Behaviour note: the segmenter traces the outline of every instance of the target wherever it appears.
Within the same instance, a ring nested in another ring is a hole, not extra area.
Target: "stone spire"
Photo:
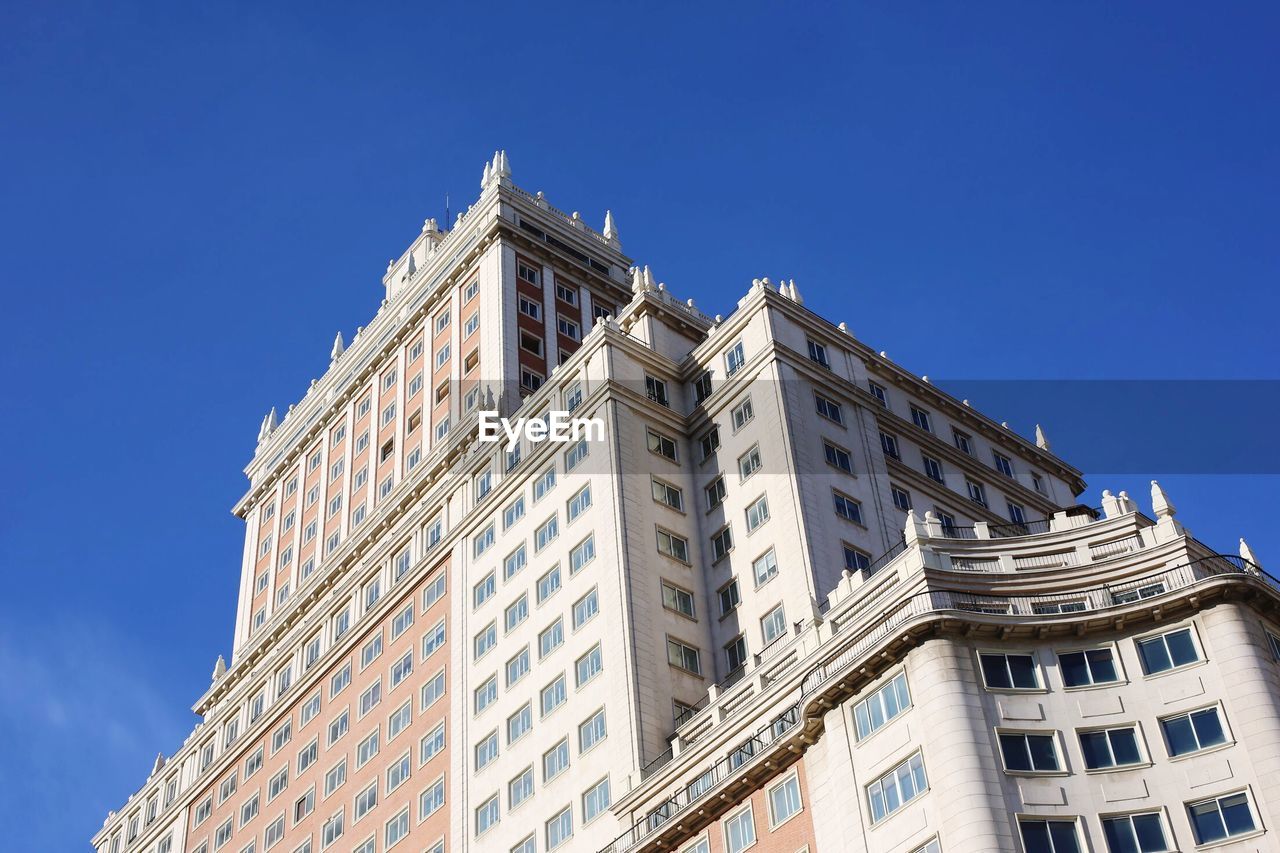
[[[1046,451],[1050,450],[1051,446],[1040,424],[1035,424],[1035,442],[1037,447]]]
[[[227,669],[223,655],[218,655],[212,675],[212,681],[215,682],[222,678],[225,674]]]
[[[803,304],[803,300],[795,284],[794,279],[791,279],[788,284],[789,297],[798,304]]]
[[[604,222],[603,235],[605,239],[611,242],[617,242],[619,238],[615,222],[610,210],[606,210]]]
[[[165,764],[165,759],[162,753],[158,753],[155,760],[151,773],[151,776],[155,776],[162,769]]]
[[[492,177],[492,165],[490,162],[486,162],[482,176],[481,187],[482,191],[488,187]]]
[[[495,156],[495,164],[493,172],[493,177],[498,178],[510,178],[511,172],[508,159],[505,150],[499,150]]]
[[[635,266],[631,268],[632,276],[632,282],[631,287],[633,294],[639,294],[644,292],[643,272],[639,266]]]
[[[261,423],[258,439],[259,443],[266,440],[277,425],[277,420],[276,409],[272,407]]]
[[[1239,556],[1244,560],[1260,568],[1260,563],[1245,540],[1242,536],[1239,540]]]
[[[657,289],[650,267],[645,265],[642,272],[644,290],[652,291]]]
[[[1168,499],[1164,491],[1157,481],[1151,480],[1151,497],[1153,510],[1159,520],[1166,518],[1172,519],[1176,514],[1176,509]]]
[[[345,346],[341,332],[340,331],[336,334],[331,351],[331,362],[336,362],[341,356],[345,350]]]

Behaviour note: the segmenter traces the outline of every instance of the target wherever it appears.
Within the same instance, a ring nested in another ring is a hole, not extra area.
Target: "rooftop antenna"
[[[451,228],[452,220],[450,214],[449,194],[446,192],[445,206],[446,204],[445,215],[443,221],[445,229]]]

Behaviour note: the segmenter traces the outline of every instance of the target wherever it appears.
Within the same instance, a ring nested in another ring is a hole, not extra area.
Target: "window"
[[[483,738],[475,747],[475,770],[481,770],[497,757],[499,748],[497,731],[493,731]]]
[[[801,810],[802,804],[797,774],[792,774],[788,779],[774,786],[768,790],[768,799],[771,825],[775,827],[784,822]]]
[[[677,452],[676,445],[673,439],[649,429],[647,432],[648,449],[652,452],[669,459],[673,461],[677,461]]]
[[[601,646],[597,643],[590,651],[578,659],[575,664],[576,682],[576,687],[580,688],[598,674],[603,669],[603,664]]]
[[[855,706],[853,711],[858,741],[862,740],[880,729],[910,707],[910,699],[905,672],[900,672],[891,680]]]
[[[1159,811],[1121,815],[1102,818],[1102,829],[1109,853],[1162,853],[1172,849],[1169,845],[1160,812]]]
[[[659,529],[657,529],[657,550],[662,554],[687,564],[689,556],[687,540],[672,533]]]
[[[555,849],[572,837],[573,832],[572,817],[572,807],[567,807],[545,823],[546,843],[547,850]]]
[[[409,818],[408,805],[396,815],[386,822],[384,832],[384,850],[390,848],[409,834]]]
[[[725,850],[729,853],[741,853],[756,844],[756,834],[752,807],[749,803],[747,807],[724,820],[723,827],[725,842]]]
[[[442,617],[437,624],[423,636],[422,643],[422,656],[423,660],[427,659],[438,649],[443,645],[446,639],[445,621]]]
[[[651,478],[652,494],[654,501],[665,505],[678,511],[683,511],[683,494],[679,488],[656,478]]]
[[[542,308],[541,304],[528,296],[520,294],[518,300],[518,308],[520,312],[536,320],[541,320],[542,312]]]
[[[739,430],[754,418],[754,411],[752,401],[750,396],[749,396],[731,410],[731,418],[734,431]]]
[[[736,579],[731,581],[719,590],[718,595],[720,610],[720,615],[723,616],[730,612],[740,604],[740,592]]]
[[[901,487],[895,485],[891,485],[891,493],[894,505],[898,509],[904,511],[910,511],[912,508],[912,500],[909,492]]]
[[[762,495],[746,509],[746,516],[748,533],[753,532],[770,519],[770,514],[767,500],[767,496]]]
[[[366,814],[376,806],[378,802],[378,781],[375,779],[369,786],[358,794],[355,799],[353,811],[353,822],[358,821]]]
[[[725,498],[727,493],[724,477],[719,475],[713,482],[704,488],[708,510],[713,509],[721,504]]]
[[[557,618],[553,623],[539,634],[539,659],[544,658],[564,643],[563,618]]]
[[[443,721],[431,731],[422,737],[419,743],[419,765],[425,764],[442,751],[445,745],[445,725]]]
[[[1225,743],[1228,738],[1217,706],[1169,717],[1159,720],[1170,758],[1192,753]]]
[[[763,555],[755,560],[752,565],[755,585],[758,588],[770,580],[778,574],[778,567],[774,550],[771,549]]]
[[[496,645],[496,624],[491,622],[473,638],[473,660],[478,660],[482,657]]]
[[[1191,628],[1183,628],[1137,641],[1137,648],[1144,671],[1148,676],[1167,671],[1196,662],[1201,659]]]
[[[351,666],[349,662],[338,672],[331,677],[330,684],[330,695],[331,699],[335,696],[351,682]]]
[[[399,685],[407,677],[412,674],[413,668],[413,653],[411,649],[406,651],[402,658],[393,664],[390,675],[390,688],[393,689]]]
[[[1066,687],[1087,687],[1099,684],[1112,683],[1120,680],[1113,653],[1109,648],[1058,653],[1059,669]]]
[[[663,605],[667,609],[672,610],[690,618],[696,618],[693,595],[689,592],[662,580],[661,586]]]
[[[529,609],[528,605],[527,594],[521,594],[521,596],[512,604],[507,607],[504,613],[505,632],[509,633],[520,624],[528,617]]]
[[[591,507],[592,503],[591,486],[587,484],[571,497],[567,505],[567,521],[572,522],[584,512]]]
[[[1052,733],[1002,732],[997,735],[1006,772],[1019,773],[1037,773],[1058,772],[1060,768],[1056,744],[1056,735]]]
[[[997,451],[993,451],[993,466],[997,471],[1006,476],[1011,478],[1015,476],[1012,465],[1011,460],[1006,456]]]
[[[646,394],[649,400],[653,401],[663,406],[669,406],[669,397],[666,382],[650,375],[646,374],[645,378]]]
[[[731,672],[735,671],[744,666],[747,660],[747,649],[745,637],[740,634],[727,644],[724,647],[727,669]]]
[[[419,821],[423,820],[442,808],[445,802],[445,786],[443,776],[419,795]]]
[[[705,461],[719,449],[720,445],[720,439],[718,427],[714,427],[699,437],[700,461]]]
[[[1025,510],[1021,505],[1007,501],[1007,508],[1008,516],[1013,523],[1023,526],[1026,522]]]
[[[921,754],[917,753],[872,783],[867,790],[873,823],[895,812],[909,802],[925,792],[928,785]]]
[[[573,627],[575,631],[591,619],[599,612],[598,587],[593,587],[590,591],[576,602],[573,607]]]
[[[1092,770],[1108,769],[1144,763],[1135,727],[1129,726],[1096,731],[1081,732],[1079,736],[1086,767]]]
[[[1082,853],[1074,819],[1057,819],[1049,820],[1025,819],[1018,822],[1024,850],[1028,853]]]
[[[927,432],[932,432],[930,417],[928,412],[913,405],[910,408],[912,421],[917,427]]]
[[[607,729],[605,713],[603,707],[578,726],[579,750],[581,754],[588,751],[607,736]]]
[[[667,637],[667,651],[669,664],[697,675],[702,675],[699,650],[673,638]]]
[[[517,712],[507,719],[507,736],[508,744],[515,742],[532,728],[532,708],[531,703],[526,702]]]
[[[318,757],[318,740],[314,739],[305,747],[299,751],[296,762],[296,774],[301,775],[309,766],[315,762]]]
[[[988,689],[997,690],[1036,690],[1041,688],[1037,668],[1033,657],[1029,654],[1008,654],[982,652],[979,656],[984,682]]]
[[[492,676],[474,690],[474,709],[475,713],[479,713],[483,711],[497,699],[497,683],[496,676]]]
[[[322,848],[330,846],[342,836],[344,831],[344,824],[345,810],[340,810],[337,814],[328,819],[323,826],[322,831]]]
[[[272,751],[273,755],[286,745],[291,738],[292,730],[292,719],[287,721],[273,733],[272,742]],[[250,774],[246,773],[246,776]]]
[[[548,545],[558,537],[558,515],[553,515],[535,530],[535,551],[540,551]]]
[[[525,516],[525,500],[523,494],[503,510],[503,527],[505,531]]]
[[[561,575],[558,563],[540,577],[537,583],[537,589],[538,603],[542,603],[561,588]]]
[[[926,476],[935,481],[941,483],[946,483],[942,471],[941,463],[935,458],[922,454],[922,467]]]
[[[380,633],[364,645],[361,652],[361,670],[367,668],[376,658],[380,656],[383,650],[383,635]]]
[[[828,442],[824,441],[824,454],[827,464],[847,473],[852,474],[852,468],[851,457],[848,451]]]
[[[895,459],[900,459],[900,451],[897,438],[894,436],[880,431],[880,439],[882,450],[887,457]]]
[[[519,653],[508,660],[505,666],[506,684],[508,688],[515,684],[529,672],[530,666],[530,654],[527,645]]]
[[[556,471],[553,465],[545,471],[542,475],[535,483],[533,489],[534,501],[537,502],[552,488],[556,485]]]
[[[573,306],[578,306],[578,292],[576,288],[570,285],[557,282],[555,289],[557,299]]]
[[[711,542],[713,561],[717,561],[727,555],[733,546],[731,527],[727,526],[712,536]]]
[[[743,345],[740,340],[732,346],[726,353],[725,357],[726,369],[727,375],[733,375],[745,364],[745,358]]]
[[[832,494],[835,513],[840,517],[846,520],[861,524],[863,521],[860,504],[857,500],[843,493],[833,490]]]
[[[762,466],[761,456],[759,446],[756,445],[751,448],[738,459],[738,466],[741,480],[745,481],[758,471]]]
[[[712,392],[712,376],[711,371],[704,371],[695,382],[695,401],[699,404],[703,402]]]
[[[389,742],[396,737],[410,725],[412,721],[412,705],[411,700],[406,700],[402,706],[391,714],[388,720],[388,733],[387,738]]]
[[[783,605],[779,604],[765,616],[761,620],[762,635],[765,647],[787,634],[787,625]]]
[[[256,791],[251,798],[242,805],[240,813],[240,826],[243,827],[258,815],[260,806],[260,795]]]
[[[480,320],[478,312],[473,312],[464,324],[464,331],[463,335],[464,339],[471,336],[473,334],[478,330]]]
[[[611,796],[609,779],[607,778],[595,784],[583,794],[583,824],[588,823],[608,808],[611,802]]]
[[[540,357],[543,355],[544,346],[541,338],[527,331],[521,330],[519,340],[521,349]]]
[[[434,676],[421,688],[420,705],[423,710],[430,706],[440,699],[445,694],[446,688],[445,676],[443,668]]]
[[[517,776],[508,782],[508,793],[509,811],[513,810],[533,795],[534,778],[533,769],[530,765]],[[526,841],[532,841],[531,837]]]
[[[973,454],[973,447],[971,437],[966,433],[954,428],[952,429],[954,446],[962,452],[971,455]]]
[[[1207,844],[1252,833],[1258,829],[1258,822],[1246,791],[1188,804],[1186,808],[1197,844]]]
[[[565,678],[562,673],[553,682],[542,689],[540,693],[540,714],[544,718],[567,700],[567,691]]]
[[[840,404],[821,395],[815,393],[816,407],[816,412],[821,416],[838,424],[844,425],[842,409]]]
[[[522,367],[520,373],[521,388],[529,392],[535,392],[541,387],[545,380],[543,375],[527,368]],[[541,344],[540,339],[537,343]]]
[[[379,731],[376,729],[357,745],[357,758],[356,765],[357,769],[361,767],[377,755],[380,749],[379,736]]]
[[[499,821],[499,799],[496,793],[476,809],[476,834],[481,835]]]
[[[347,775],[347,762],[344,757],[340,762],[327,772],[325,778],[325,797],[329,796],[334,791],[345,783]],[[295,816],[297,811],[295,806]]]
[[[983,484],[966,477],[966,488],[969,498],[973,501],[985,507],[988,505],[985,489]]]
[[[496,578],[495,573],[491,571],[473,588],[473,606],[477,608],[481,606],[494,595],[496,594]]]
[[[830,369],[830,364],[825,346],[811,339],[807,339],[807,344],[809,359],[825,368]]]
[[[557,776],[569,766],[569,746],[567,738],[562,740],[554,747],[543,755],[544,782]]]
[[[441,572],[427,587],[424,591],[423,600],[423,610],[425,611],[442,598],[446,590],[447,576]],[[430,527],[430,536],[438,542],[439,532],[442,524],[438,520]],[[434,542],[427,547],[434,547]]]

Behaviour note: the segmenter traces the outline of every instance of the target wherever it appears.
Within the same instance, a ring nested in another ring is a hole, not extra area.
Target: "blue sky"
[[[627,251],[707,311],[726,313],[755,276],[794,278],[808,303],[911,369],[941,379],[1279,379],[1276,333],[1280,159],[1275,83],[1280,77],[1280,12],[1262,5],[972,4],[605,5],[383,4],[378,10],[331,5],[16,3],[0,7],[0,265],[6,321],[1,342],[7,487],[0,495],[0,789],[24,792],[0,802],[13,849],[76,850],[145,777],[157,750],[172,751],[195,721],[188,708],[206,686],[215,656],[229,650],[240,553],[240,523],[230,516],[264,411],[294,402],[325,368],[332,335],[368,322],[381,297],[380,275],[450,192],[455,208],[475,198],[484,158],[506,147],[517,183],[598,224],[612,207]],[[1095,439],[1013,406],[992,413],[1025,434],[1041,419],[1062,450],[1112,438],[1136,449],[1124,475],[1088,470],[1092,503],[1102,487],[1127,488],[1146,505],[1146,480],[1188,466],[1142,461],[1146,436],[1174,447],[1269,431],[1274,408],[1239,410],[1229,400],[1186,436],[1165,418],[1113,427],[1102,404],[1084,420],[1107,425]],[[1274,474],[1161,476],[1191,530],[1224,551],[1246,534],[1262,560],[1280,565]]]

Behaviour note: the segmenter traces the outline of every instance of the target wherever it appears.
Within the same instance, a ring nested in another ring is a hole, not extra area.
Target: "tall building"
[[[570,851],[1039,851],[1275,850],[1280,808],[1280,590],[1249,555],[1222,557],[1187,534],[1158,485],[1150,518],[1125,493],[1080,507],[1081,473],[1052,454],[1040,429],[1030,442],[805,309],[794,283],[754,282],[728,315],[708,317],[625,257],[611,216],[600,233],[513,184],[504,152],[485,166],[479,199],[445,232],[433,220],[386,272],[382,305],[296,405],[264,419],[237,512],[247,526],[233,652],[193,707],[203,720],[92,840],[99,853]]]

